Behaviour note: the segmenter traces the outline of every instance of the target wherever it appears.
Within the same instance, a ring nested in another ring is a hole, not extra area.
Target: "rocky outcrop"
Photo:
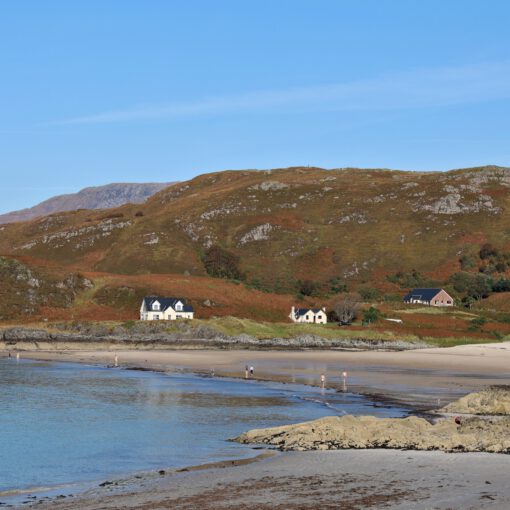
[[[341,417],[328,417],[306,423],[263,429],[256,429],[243,434],[234,440],[243,443],[260,443],[276,446],[282,450],[331,450],[353,448],[363,449],[370,448],[410,449],[419,450],[438,450],[448,452],[487,452],[510,453],[510,417],[488,419],[476,418],[465,418],[459,425],[451,418],[442,420],[434,425],[422,418],[414,417],[390,419],[383,419],[370,416],[355,417],[350,415]]]
[[[165,349],[209,348],[218,349],[333,349],[360,350],[403,350],[429,347],[428,345],[401,341],[370,341],[363,339],[343,339],[331,340],[312,335],[304,335],[293,338],[283,338],[261,339],[245,334],[230,336],[206,326],[196,326],[180,323],[176,330],[166,330],[157,324],[141,322],[128,327],[119,326],[111,328],[103,324],[63,324],[60,328],[49,330],[18,327],[0,330],[0,350],[6,346],[22,350],[40,348],[39,342],[46,342],[45,349],[80,349],[85,344],[95,344],[95,348],[101,348],[109,344],[121,345],[125,348],[142,349],[152,348]]]
[[[451,403],[441,409],[440,412],[445,413],[471,414],[476,415],[510,415],[510,386],[505,385],[499,386],[492,386],[481,391],[467,395],[454,402]]]

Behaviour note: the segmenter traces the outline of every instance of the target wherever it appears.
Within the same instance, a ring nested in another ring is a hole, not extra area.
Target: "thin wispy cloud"
[[[326,111],[370,111],[449,106],[510,98],[510,61],[502,61],[460,66],[414,69],[373,78],[334,84],[292,88],[284,90],[253,91],[236,95],[208,98],[191,101],[137,106],[120,110],[104,112],[51,122],[45,125],[74,125],[128,122],[209,115],[213,116],[259,112]]]

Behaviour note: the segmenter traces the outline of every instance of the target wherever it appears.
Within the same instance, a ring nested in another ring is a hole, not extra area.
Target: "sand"
[[[505,384],[510,382],[510,343],[488,344],[392,352],[374,351],[347,352],[343,351],[260,351],[232,350],[116,351],[120,367],[142,367],[163,371],[186,370],[197,372],[210,373],[213,369],[216,376],[244,377],[244,368],[246,364],[255,366],[255,379],[320,385],[320,374],[325,373],[328,387],[343,389],[342,371],[348,371],[346,390],[398,401],[414,408],[429,409],[445,405],[461,396],[491,384]],[[80,351],[22,351],[21,356],[37,359],[81,362],[108,365],[113,364],[115,351],[84,350]]]
[[[510,509],[510,485],[506,482],[510,471],[510,456],[500,454],[423,452],[373,449],[332,451],[286,452],[270,459],[230,468],[218,468],[161,476],[149,476],[128,484],[108,485],[77,497],[38,504],[37,508],[75,509],[121,508],[158,509],[233,509],[249,507],[260,509],[367,509],[371,508],[414,509],[458,509]],[[116,351],[121,368],[138,367],[165,371],[184,370],[209,373],[213,370],[216,376],[243,377],[245,364],[254,365],[256,378],[319,385],[321,372],[326,374],[328,386],[342,389],[342,371],[348,371],[347,390],[371,394],[386,399],[392,399],[415,408],[434,409],[487,385],[508,383],[510,379],[510,343],[497,343],[485,345],[397,352],[283,351]],[[115,352],[90,351],[41,351],[23,352],[22,357],[112,365]]]
[[[270,459],[236,467],[220,468],[141,479],[135,486],[111,485],[100,487],[80,496],[31,505],[36,508],[61,510],[74,509],[86,510],[99,509],[139,509],[206,510],[254,508],[258,510],[353,510],[390,508],[396,510],[423,509],[510,509],[510,486],[507,481],[510,470],[510,455],[468,453],[458,454],[381,450],[345,450],[341,451],[284,453]]]

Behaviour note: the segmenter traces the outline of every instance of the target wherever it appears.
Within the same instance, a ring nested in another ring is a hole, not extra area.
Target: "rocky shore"
[[[470,414],[475,415],[510,415],[510,386],[492,386],[479,392],[471,393],[444,407],[439,411],[443,413]]]
[[[249,431],[236,438],[238,442],[251,444],[258,443],[276,446],[282,450],[294,450],[301,451],[312,450],[363,449],[380,448],[426,450],[438,450],[446,452],[479,452],[510,453],[510,416],[472,417],[444,417],[432,423],[423,418],[413,416],[405,418],[383,419],[367,416],[356,417],[351,415],[340,417],[328,417],[305,423]],[[499,415],[505,409],[504,405],[510,397],[510,386],[490,387],[482,392],[484,396],[480,398],[480,393],[469,395],[450,405],[447,409],[465,409],[468,414],[480,409],[479,403],[483,398],[491,402],[490,409],[497,410]]]
[[[426,344],[412,343],[403,341],[371,340],[356,338],[327,339],[314,335],[303,335],[292,338],[280,338],[260,339],[246,334],[230,336],[204,326],[184,328],[174,332],[169,332],[159,328],[155,325],[136,324],[130,328],[119,326],[112,328],[97,325],[76,327],[66,325],[59,329],[51,329],[16,327],[0,329],[0,350],[50,350],[115,349],[142,349],[147,350],[186,349],[308,349],[389,350],[403,350],[429,347]]]

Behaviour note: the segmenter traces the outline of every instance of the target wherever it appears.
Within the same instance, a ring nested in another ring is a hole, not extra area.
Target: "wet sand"
[[[68,510],[73,509],[143,509],[204,510],[254,508],[261,510],[354,510],[388,508],[400,510],[417,509],[510,509],[510,487],[507,482],[510,465],[510,456],[491,454],[448,454],[436,452],[421,452],[378,450],[344,450],[324,452],[295,452],[280,454],[272,458],[241,466],[217,468],[141,479],[136,486],[110,485],[90,491],[80,496],[29,505],[42,509]]]
[[[231,468],[218,468],[155,477],[151,476],[126,484],[108,485],[75,498],[67,498],[38,504],[37,508],[75,509],[120,508],[159,509],[236,509],[248,506],[260,509],[366,509],[370,508],[415,509],[455,509],[510,509],[510,487],[507,482],[507,474],[510,470],[510,456],[497,454],[424,452],[381,450],[343,450],[322,452],[287,452],[270,459]],[[321,372],[326,374],[328,386],[342,390],[344,369],[348,372],[347,391],[369,393],[381,398],[407,404],[413,409],[435,408],[489,384],[510,383],[510,342],[485,345],[395,352],[298,351],[116,351],[120,367],[172,371],[188,370],[200,373],[243,378],[245,364],[255,366],[255,379],[319,385]],[[44,351],[23,352],[22,357],[38,359],[113,365],[114,351]]]
[[[378,351],[269,351],[223,350],[144,351],[132,350],[116,352],[120,368],[137,367],[165,371],[187,370],[207,374],[213,370],[215,375],[244,378],[244,365],[254,365],[256,379],[316,385],[320,385],[320,375],[325,373],[327,387],[373,395],[377,398],[396,401],[417,409],[427,409],[439,407],[465,394],[491,384],[508,384],[510,380],[510,343],[489,344],[392,352]],[[31,351],[23,352],[21,356],[35,359],[80,362],[108,365],[114,364],[114,351]],[[342,371],[348,372],[345,388]]]

